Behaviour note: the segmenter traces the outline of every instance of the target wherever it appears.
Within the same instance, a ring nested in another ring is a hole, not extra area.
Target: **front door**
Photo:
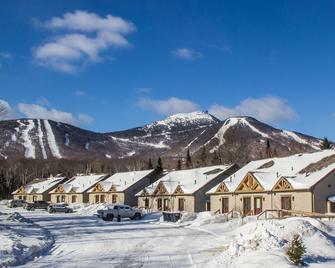
[[[262,198],[260,197],[255,197],[254,200],[254,214],[257,215],[261,213],[262,211]]]
[[[178,201],[178,210],[180,211],[184,211],[184,198],[179,198]]]
[[[164,211],[169,211],[169,200],[170,199],[166,198],[164,200]]]
[[[250,215],[251,209],[251,198],[249,197],[243,197],[243,213],[246,217],[246,215]]]
[[[228,213],[229,211],[229,198],[227,197],[223,197],[222,200],[222,213]]]
[[[162,209],[162,198],[158,198],[157,201],[157,208],[160,212]]]
[[[285,210],[292,210],[291,197],[289,196],[284,196],[282,197],[281,198],[281,208]]]

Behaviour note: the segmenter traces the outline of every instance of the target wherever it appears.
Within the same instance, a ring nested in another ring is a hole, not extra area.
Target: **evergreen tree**
[[[305,245],[304,247],[301,237],[299,235],[295,234],[293,237],[293,239],[290,243],[286,251],[286,253],[288,257],[294,264],[298,266],[302,266],[304,264],[302,258],[306,251]]]
[[[215,150],[212,156],[211,163],[211,164],[216,165],[221,164],[221,160],[218,154],[217,150]]]
[[[182,169],[182,162],[180,158],[177,162],[177,168],[175,169],[180,170]]]
[[[151,158],[149,158],[148,163],[148,170],[153,169],[153,166]]]
[[[186,167],[188,168],[192,168],[193,164],[192,165],[192,160],[191,155],[189,149],[187,150],[186,163]]]
[[[159,157],[157,162],[156,171],[157,172],[162,172],[163,170],[163,166],[161,157]]]
[[[271,156],[272,158],[272,153],[270,141],[271,140],[267,139],[266,144],[266,157],[270,158]]]
[[[202,149],[200,157],[200,166],[203,165],[201,166],[206,166],[207,162],[207,154],[205,146],[203,146]]]
[[[329,139],[325,137],[322,141],[320,145],[320,149],[323,150],[331,149],[333,146],[333,144],[328,140]]]

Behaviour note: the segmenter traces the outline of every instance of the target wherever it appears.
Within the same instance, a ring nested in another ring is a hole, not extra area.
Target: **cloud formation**
[[[15,118],[15,113],[9,103],[4,100],[0,99],[0,120],[6,120]]]
[[[81,114],[75,115],[69,112],[58,110],[54,108],[47,108],[41,105],[35,104],[19,103],[17,106],[19,112],[21,113],[28,118],[47,119],[70,124],[75,125],[89,125],[94,121],[92,117],[88,115],[84,114]]]
[[[190,61],[202,58],[203,54],[193,49],[187,48],[179,48],[170,52],[175,57],[182,60]]]
[[[66,73],[74,73],[89,64],[97,63],[103,59],[103,52],[111,48],[124,48],[130,45],[125,36],[136,30],[132,22],[127,21],[121,18],[110,15],[102,17],[94,13],[90,13],[85,11],[78,10],[72,13],[66,13],[61,17],[54,17],[48,21],[37,23],[43,27],[52,30],[53,32],[57,31],[61,33],[51,37],[44,43],[36,47],[33,51],[33,55],[38,64],[42,66]]]
[[[10,60],[14,57],[13,56],[11,53],[7,52],[0,52],[0,58]]]
[[[175,97],[171,97],[171,98],[164,100],[153,99],[147,98],[140,98],[137,103],[138,106],[142,108],[147,110],[151,110],[159,114],[161,114],[167,116],[172,115],[178,113],[186,113],[195,111],[199,109],[201,107],[195,103],[189,100],[185,99],[180,99]]]
[[[296,116],[294,109],[289,106],[285,100],[278,97],[264,97],[262,98],[248,98],[242,101],[241,103],[234,107],[228,107],[221,105],[216,104],[211,106],[209,109],[209,112],[220,119],[225,119],[234,116],[250,116],[255,118],[263,122],[270,123],[276,123],[285,121],[289,121],[293,120]]]

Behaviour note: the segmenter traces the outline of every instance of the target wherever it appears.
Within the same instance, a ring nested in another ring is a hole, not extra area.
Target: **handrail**
[[[277,218],[284,218],[284,216],[295,216],[317,218],[321,219],[322,218],[335,219],[335,215],[329,215],[320,213],[303,211],[290,210],[282,209],[267,209],[260,213],[257,217],[257,219],[261,219],[259,218],[264,215],[266,220],[267,218],[268,220],[268,213],[271,212],[277,212]]]
[[[214,212],[214,215],[220,214],[221,212],[221,210],[219,208],[218,210]]]

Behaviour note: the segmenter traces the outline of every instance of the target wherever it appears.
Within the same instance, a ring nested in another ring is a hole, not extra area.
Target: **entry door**
[[[222,213],[228,213],[229,211],[229,198],[225,197],[223,197],[222,200]]]
[[[158,210],[160,210],[161,212],[162,208],[162,200],[163,199],[159,198],[157,200],[157,206]]]
[[[292,197],[288,196],[283,197],[285,196],[281,197],[281,208],[287,210],[292,210],[291,198]]]
[[[166,198],[164,200],[164,211],[169,211],[169,200],[170,199]]]
[[[254,214],[257,215],[261,213],[262,211],[262,198],[260,197],[255,197],[254,200]]]
[[[183,198],[179,198],[178,201],[178,210],[180,211],[184,211],[184,202],[185,202]]]
[[[250,215],[251,209],[251,198],[249,197],[244,197],[243,200],[243,214],[246,215]]]

